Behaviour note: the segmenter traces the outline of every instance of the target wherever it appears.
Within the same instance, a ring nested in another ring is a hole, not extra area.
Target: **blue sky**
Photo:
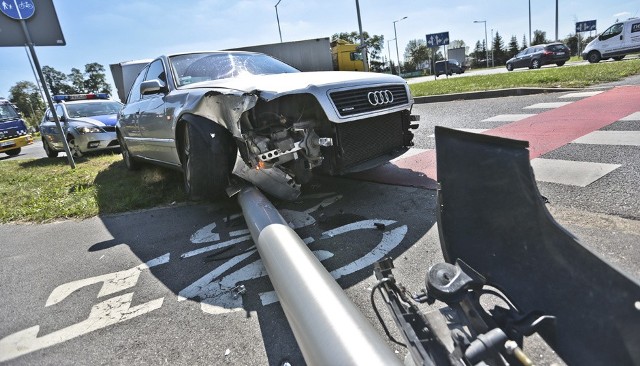
[[[83,70],[86,63],[97,62],[105,66],[109,82],[112,81],[108,65],[112,63],[154,57],[166,53],[202,50],[212,50],[280,42],[275,10],[276,0],[194,0],[190,1],[148,0],[53,0],[67,45],[35,47],[41,66],[48,65],[68,75],[73,67]],[[491,37],[491,29],[500,33],[506,44],[514,34],[520,43],[529,30],[528,11],[529,0],[453,0],[447,1],[403,0],[359,0],[363,30],[385,37],[384,56],[389,57],[388,41],[394,38],[393,20],[409,17],[396,24],[400,55],[409,40],[424,39],[426,34],[448,31],[452,40],[461,39],[472,48],[478,40],[484,40],[484,24],[474,24],[473,20],[486,20],[489,42]],[[358,27],[355,0],[281,0],[278,9],[283,42],[314,38],[329,37],[334,33],[356,31]],[[619,19],[640,16],[640,0],[559,0],[559,37],[563,38],[574,31],[576,21],[597,20],[598,32],[602,31]],[[0,48],[0,96],[8,97],[10,87],[20,80],[35,81],[24,47]],[[555,37],[555,0],[531,0],[532,14],[532,31],[538,29],[545,31],[549,40]],[[391,41],[391,57],[395,59],[395,43]]]

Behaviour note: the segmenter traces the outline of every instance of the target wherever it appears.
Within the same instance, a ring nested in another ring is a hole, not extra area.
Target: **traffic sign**
[[[595,31],[597,29],[596,26],[596,20],[592,20],[588,21],[576,22],[576,33],[583,32],[591,31]]]
[[[35,10],[35,6],[32,0],[1,0],[0,5],[0,12],[13,19],[18,20],[24,20],[30,18],[34,14]]]
[[[437,33],[431,34],[427,34],[426,37],[427,46],[430,48],[433,47],[437,47],[450,44],[449,43],[449,33],[448,31],[446,32]]]
[[[60,26],[55,8],[53,4],[53,0],[0,0],[0,39],[0,47],[24,47],[28,42],[27,38],[23,30],[21,23],[26,23],[32,42],[35,46],[64,46],[66,43]],[[20,9],[20,14],[24,17],[30,13],[29,19],[15,19],[8,14],[17,14]],[[19,8],[21,3],[24,9],[28,9],[26,12]],[[34,11],[36,3],[38,11]]]

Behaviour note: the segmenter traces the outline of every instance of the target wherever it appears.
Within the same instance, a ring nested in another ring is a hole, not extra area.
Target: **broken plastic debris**
[[[231,353],[230,349],[226,349],[225,354],[223,355],[227,356]]]

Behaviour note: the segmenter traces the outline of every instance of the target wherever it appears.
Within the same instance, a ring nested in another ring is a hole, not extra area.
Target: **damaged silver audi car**
[[[237,176],[278,198],[295,199],[300,193],[301,185],[310,181],[313,172],[341,175],[375,167],[405,152],[412,144],[415,116],[411,115],[413,100],[406,82],[397,76],[371,73],[335,71],[301,72],[275,59],[261,53],[225,52],[190,53],[162,56],[147,64],[132,83],[125,106],[118,115],[117,133],[125,163],[130,170],[137,168],[140,162],[151,162],[179,169],[183,172],[186,192],[191,200],[211,199],[231,192]]]

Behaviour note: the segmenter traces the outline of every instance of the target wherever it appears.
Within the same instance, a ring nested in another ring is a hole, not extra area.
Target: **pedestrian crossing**
[[[622,166],[616,162],[598,162],[576,161],[536,157],[530,161],[536,180],[540,182],[554,183],[569,186],[586,187],[618,169]],[[597,130],[586,134],[571,141],[570,144],[579,145],[624,146],[640,146],[640,123],[637,131],[621,131]],[[536,103],[522,108],[527,111],[534,109],[547,110],[565,107],[576,101],[603,93],[603,91],[566,93],[557,98],[571,101]],[[536,113],[523,113],[519,114],[506,114],[493,116],[485,119],[480,122],[518,122],[537,115]],[[619,121],[640,121],[640,110],[617,120]],[[486,129],[464,129],[459,130],[475,133],[485,133],[492,134]]]

